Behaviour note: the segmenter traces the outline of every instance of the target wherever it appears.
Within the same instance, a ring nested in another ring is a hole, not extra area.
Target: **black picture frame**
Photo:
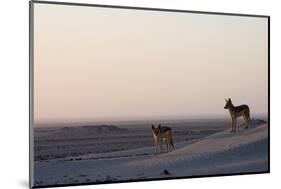
[[[29,3],[29,187],[32,188],[60,187],[69,186],[87,185],[108,184],[116,183],[139,182],[148,181],[171,180],[177,179],[198,178],[210,177],[233,176],[238,175],[261,174],[270,173],[270,15],[262,15],[233,13],[219,12],[197,11],[190,10],[170,9],[156,8],[140,7],[109,5],[96,4],[78,3],[61,2],[51,1],[38,1],[30,0]],[[132,180],[112,181],[100,182],[98,183],[94,182],[88,183],[68,184],[46,185],[38,186],[34,186],[34,174],[33,170],[34,168],[33,161],[34,163],[33,150],[34,145],[33,142],[33,132],[34,94],[34,69],[33,71],[34,59],[33,55],[34,49],[34,32],[33,34],[34,26],[34,4],[50,4],[54,5],[77,6],[92,7],[99,8],[99,7],[103,8],[122,9],[137,10],[169,12],[174,12],[189,13],[198,14],[219,15],[241,17],[249,17],[266,18],[268,23],[268,87],[268,170],[261,172],[254,172],[227,174],[202,175],[198,176],[188,176],[168,178],[142,179]]]

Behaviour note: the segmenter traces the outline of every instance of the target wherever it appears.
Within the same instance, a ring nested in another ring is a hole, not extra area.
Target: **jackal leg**
[[[172,140],[170,136],[169,141],[169,148],[171,152],[172,150]]]
[[[245,129],[248,129],[249,125],[249,117],[246,115],[243,116],[245,123]]]
[[[231,132],[235,131],[234,130],[234,118],[231,118]]]
[[[167,150],[167,152],[169,152],[168,141],[166,138],[165,142]]]
[[[237,126],[236,122],[236,118],[235,117],[233,122],[234,126],[234,132],[236,132]]]

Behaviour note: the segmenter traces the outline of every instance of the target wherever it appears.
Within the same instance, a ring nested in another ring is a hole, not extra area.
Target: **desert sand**
[[[89,141],[94,140],[95,144],[98,144],[97,139],[79,140],[75,143],[79,146],[80,141],[84,147],[80,152],[74,147],[68,150],[67,146],[72,145],[73,135],[69,135],[59,143],[54,139],[61,139],[61,134],[58,134],[63,130],[74,130],[78,138],[84,135],[81,129],[64,127],[57,129],[52,129],[52,138],[47,144],[46,140],[50,134],[50,130],[46,129],[41,130],[41,138],[45,136],[44,141],[37,141],[35,147],[41,148],[41,152],[37,148],[37,154],[35,151],[35,185],[39,186],[67,184],[92,183],[104,183],[117,181],[140,180],[145,180],[161,178],[189,177],[206,175],[264,172],[268,172],[268,125],[264,120],[255,119],[251,121],[250,128],[245,131],[241,125],[238,131],[234,133],[230,132],[229,122],[223,121],[218,121],[211,123],[209,129],[202,129],[206,123],[201,123],[195,127],[186,127],[177,125],[173,126],[175,150],[169,152],[155,153],[155,148],[153,145],[150,126],[131,129],[127,127],[122,128],[113,126],[96,127],[95,131],[89,131],[90,127],[86,127],[87,133],[92,132],[99,136],[101,144],[93,148],[87,147],[86,143],[93,147]],[[57,145],[61,145],[61,149],[55,148],[51,145],[53,139]],[[107,138],[102,145],[102,137]],[[114,133],[115,138],[109,134]],[[48,153],[53,155],[46,156]],[[139,144],[135,141],[140,141]],[[122,143],[123,140],[126,144]]]

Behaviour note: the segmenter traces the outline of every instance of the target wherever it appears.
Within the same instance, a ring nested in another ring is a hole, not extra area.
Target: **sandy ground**
[[[72,127],[66,124],[68,126],[35,129],[35,145],[34,152],[35,161],[42,160],[48,160],[69,157],[75,157],[87,154],[103,154],[109,152],[123,151],[147,147],[151,147],[153,145],[153,141],[151,129],[151,123],[135,122],[124,123],[109,125],[87,125]],[[168,124],[173,130],[173,136],[174,143],[177,143],[202,138],[223,130],[229,127],[229,120],[196,120],[192,121],[188,120],[184,121],[169,121],[163,125]]]
[[[201,137],[191,140],[176,142],[174,151],[167,153],[155,153],[155,147],[145,147],[112,152],[91,153],[73,157],[66,157],[57,159],[41,160],[35,162],[35,185],[39,186],[59,184],[68,184],[110,182],[115,181],[145,179],[167,178],[204,175],[256,172],[263,172],[268,170],[268,125],[258,120],[252,122],[250,129],[244,131],[241,127],[237,133],[231,133],[229,128],[222,131],[211,134],[205,137]]]

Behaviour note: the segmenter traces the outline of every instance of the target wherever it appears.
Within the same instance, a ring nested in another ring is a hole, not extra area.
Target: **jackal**
[[[152,132],[154,140],[154,143],[156,148],[155,150],[157,154],[157,147],[159,144],[160,142],[161,151],[162,153],[162,146],[163,140],[166,144],[167,150],[167,152],[172,150],[172,147],[174,150],[174,147],[172,137],[172,129],[170,127],[164,126],[162,127],[160,123],[158,126],[158,128],[155,128],[153,124],[152,127]]]
[[[250,110],[248,105],[244,105],[236,106],[233,105],[231,100],[229,97],[228,101],[226,98],[226,104],[224,108],[224,109],[228,109],[231,117],[232,124],[232,128],[231,132],[236,132],[236,121],[237,117],[243,116],[245,123],[245,129],[248,129],[250,120]]]

